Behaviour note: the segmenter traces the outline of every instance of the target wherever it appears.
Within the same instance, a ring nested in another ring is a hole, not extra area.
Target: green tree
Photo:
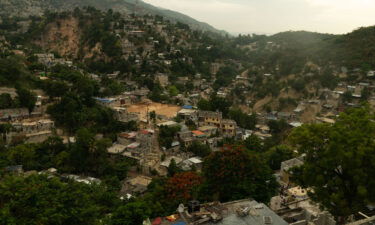
[[[86,225],[99,224],[100,220],[104,217],[106,212],[101,210],[100,200],[96,196],[107,191],[102,187],[94,185],[92,186],[71,181],[64,183],[57,178],[37,175],[32,175],[27,177],[17,176],[6,176],[1,178],[0,185],[0,201],[2,206],[0,209],[0,220],[2,224],[44,224],[48,225],[57,224],[79,224]],[[111,197],[111,202],[115,199]]]
[[[36,146],[33,144],[25,144],[23,145],[19,145],[15,147],[8,149],[7,154],[8,161],[9,161],[11,165],[23,165],[24,169],[29,170],[37,169],[38,165],[36,150]]]
[[[118,208],[113,214],[110,220],[110,225],[136,225],[140,224],[151,215],[151,212],[148,205],[144,202],[140,201],[136,201],[127,204]]]
[[[168,176],[172,177],[173,176],[177,173],[181,171],[177,165],[175,160],[173,159],[172,159],[169,166],[168,166],[167,170],[168,172]]]
[[[211,193],[210,196],[215,196],[216,200],[227,201],[251,197],[259,201],[266,202],[276,193],[277,184],[271,170],[258,154],[249,151],[240,147],[232,146],[227,146],[220,151],[211,153],[205,160],[203,167],[203,173],[206,180],[206,188]]]
[[[35,106],[36,100],[37,100],[36,95],[32,92],[24,88],[20,87],[21,88],[17,88],[18,101],[19,101],[21,107],[24,107],[28,109],[30,114],[32,112]]]
[[[200,99],[197,104],[197,105],[200,110],[204,110],[207,111],[211,110],[211,106],[210,102],[205,99]]]
[[[290,137],[291,141],[298,150],[300,154],[306,154],[304,165],[295,169],[295,178],[296,182],[304,187],[308,187],[314,190],[308,193],[314,201],[318,202],[327,209],[342,222],[348,216],[357,212],[365,209],[367,204],[375,201],[375,182],[374,178],[375,168],[375,128],[374,115],[369,113],[369,109],[364,108],[353,109],[345,113],[340,114],[335,124],[331,125],[327,124],[319,124],[305,125],[293,131]]]
[[[208,156],[211,152],[211,150],[209,146],[205,144],[203,144],[197,141],[194,141],[187,149],[187,151],[191,152],[198,156],[203,157],[204,157]]]
[[[179,90],[175,87],[177,86],[170,86],[168,89],[170,96],[176,96],[179,94]]]
[[[267,160],[269,167],[274,170],[279,170],[281,165],[281,162],[285,161],[294,157],[294,153],[292,149],[288,146],[284,145],[280,145],[273,147],[265,152],[264,155]]]
[[[14,102],[10,95],[11,94],[5,93],[4,93],[0,95],[0,109],[5,109],[14,107]]]
[[[267,124],[269,127],[272,134],[280,134],[284,131],[289,127],[288,123],[283,119],[279,120],[270,120]]]
[[[262,141],[259,137],[255,135],[250,135],[244,142],[245,146],[248,150],[258,152],[263,152],[264,150],[264,145]]]

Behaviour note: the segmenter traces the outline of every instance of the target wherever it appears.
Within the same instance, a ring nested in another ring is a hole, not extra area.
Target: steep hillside
[[[63,11],[72,10],[76,7],[83,7],[90,6],[105,11],[109,9],[123,13],[134,13],[142,15],[149,14],[162,16],[172,21],[186,23],[192,28],[222,34],[226,33],[224,31],[220,31],[205,23],[200,22],[190,17],[180,13],[155,7],[142,1],[134,0],[0,0],[0,15],[20,16],[22,17],[30,15],[42,15],[45,10],[58,11]]]

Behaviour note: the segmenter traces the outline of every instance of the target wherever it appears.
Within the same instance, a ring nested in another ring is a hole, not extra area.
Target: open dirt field
[[[181,107],[174,105],[163,104],[159,103],[152,102],[148,104],[143,103],[131,105],[127,108],[128,112],[137,113],[140,115],[140,119],[147,119],[147,107],[149,112],[155,111],[157,115],[162,115],[171,118],[176,116],[178,111],[181,110]]]

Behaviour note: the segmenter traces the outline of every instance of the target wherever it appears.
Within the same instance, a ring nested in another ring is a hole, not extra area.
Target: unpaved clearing
[[[138,113],[140,115],[140,119],[144,120],[147,119],[147,111],[150,112],[155,111],[156,114],[159,115],[165,116],[169,118],[172,118],[176,116],[178,111],[181,110],[181,107],[174,105],[163,104],[159,103],[152,102],[150,103],[143,103],[131,105],[127,108],[128,112],[134,113]]]

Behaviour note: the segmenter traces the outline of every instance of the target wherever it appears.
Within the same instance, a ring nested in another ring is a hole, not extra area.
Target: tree
[[[73,145],[71,155],[71,162],[74,167],[78,172],[89,173],[99,176],[103,175],[109,164],[108,159],[107,153],[107,149],[110,145],[110,141],[107,139],[95,140],[95,135],[86,128],[82,128],[77,131],[76,139],[76,143]]]
[[[149,114],[151,120],[154,122],[156,121],[156,112],[155,111],[151,111]]]
[[[168,176],[173,176],[177,173],[181,171],[179,167],[177,165],[175,160],[173,159],[172,158],[170,164],[167,169],[168,172]]]
[[[15,147],[8,149],[7,154],[8,161],[13,165],[23,165],[24,169],[28,170],[32,170],[37,168],[38,167],[37,156],[35,151],[36,147],[34,144],[26,144],[24,145],[19,145]]]
[[[84,225],[99,224],[100,219],[104,217],[107,212],[102,209],[101,201],[98,197],[107,191],[102,186],[90,185],[69,181],[66,183],[61,182],[58,178],[36,175],[32,175],[27,177],[19,176],[5,176],[0,179],[0,201],[2,206],[0,209],[0,221],[4,224],[44,224],[48,225],[57,224],[80,224]],[[107,196],[112,205],[116,198]]]
[[[197,105],[200,110],[204,110],[207,111],[211,110],[211,107],[210,102],[205,99],[200,99],[197,104]]]
[[[198,186],[202,183],[202,177],[197,174],[194,172],[183,172],[181,173],[177,173],[166,181],[165,189],[167,194],[167,199],[168,199],[177,203],[177,204],[181,203],[185,203],[190,200],[193,200],[194,196],[194,191],[196,191]]]
[[[285,161],[294,157],[294,153],[292,149],[288,146],[284,145],[280,145],[273,147],[265,152],[264,155],[267,160],[269,167],[274,170],[279,170],[281,165],[281,162]]]
[[[171,127],[165,126],[161,126],[159,132],[159,142],[160,146],[167,147],[165,148],[170,148],[175,136],[176,136],[177,132],[178,132],[181,130],[181,126],[177,125],[178,126],[169,126]]]
[[[269,127],[272,134],[279,134],[286,130],[288,127],[288,123],[283,119],[279,120],[270,120],[267,124]]]
[[[28,109],[30,114],[33,110],[37,99],[35,94],[28,90],[24,88],[20,87],[21,88],[17,88],[18,101],[19,101],[21,107],[24,107]]]
[[[0,109],[5,109],[14,107],[14,102],[9,93],[4,93],[0,95]]]
[[[258,154],[249,151],[241,147],[235,146],[226,146],[220,151],[211,153],[206,159],[203,166],[203,172],[206,183],[206,188],[211,192],[210,196],[217,196],[215,200],[226,201],[252,197],[258,201],[267,202],[276,192],[277,185],[271,170]]]
[[[246,148],[251,151],[259,152],[263,152],[264,150],[263,143],[261,139],[257,136],[252,134],[252,135],[247,138],[244,142]]]
[[[375,128],[374,115],[369,113],[368,108],[362,108],[358,109],[353,109],[345,113],[340,114],[335,124],[331,125],[327,124],[319,124],[305,125],[293,131],[289,138],[300,154],[306,154],[304,165],[295,169],[295,181],[303,187],[308,187],[312,189],[309,193],[312,199],[318,202],[327,209],[342,222],[346,217],[357,212],[365,209],[367,204],[375,201],[375,182],[374,178],[375,168]]]
[[[229,111],[229,114],[228,114],[231,119],[235,120],[238,125],[243,128],[253,130],[255,127],[257,121],[256,114],[253,114],[249,115],[245,113],[244,113],[239,109],[233,109]]]
[[[177,96],[179,93],[179,89],[178,91],[177,87],[172,85],[172,87],[171,85],[168,89],[170,96]]]
[[[197,141],[194,141],[187,149],[187,151],[191,152],[198,156],[203,157],[204,157],[208,156],[211,152],[211,150],[209,146],[205,144],[203,144]]]
[[[140,201],[135,201],[137,202],[132,202],[118,208],[113,214],[110,220],[110,225],[133,225],[140,224],[151,215],[151,212],[148,205],[144,202]]]

